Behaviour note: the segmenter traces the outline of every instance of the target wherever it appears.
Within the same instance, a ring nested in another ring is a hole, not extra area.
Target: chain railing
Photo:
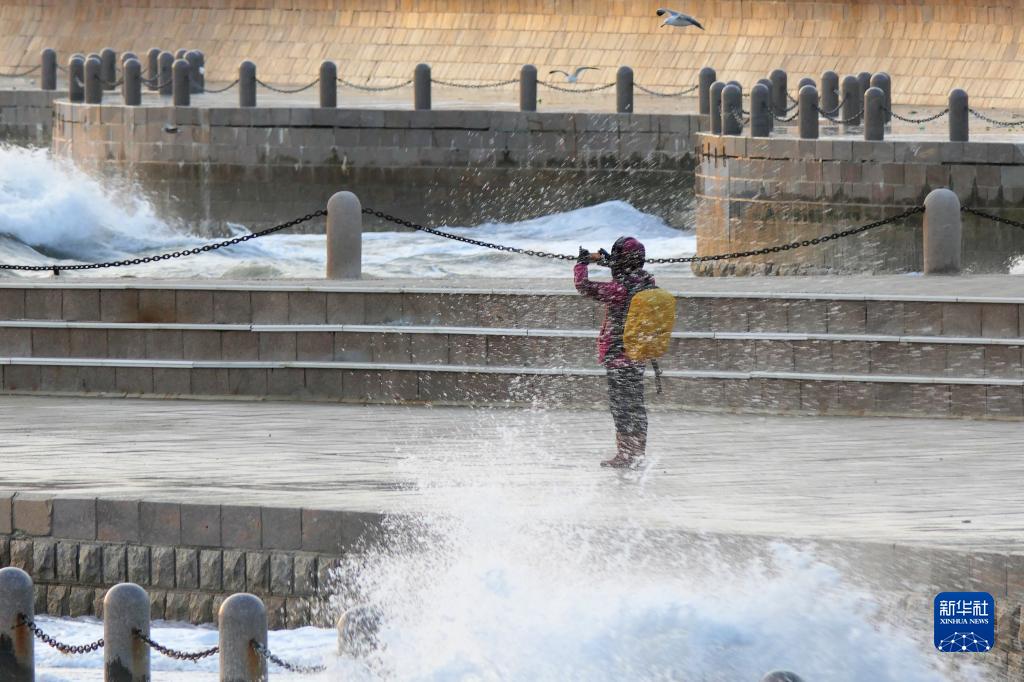
[[[176,660],[189,661],[196,663],[202,659],[218,654],[220,650],[218,646],[194,652],[189,652],[170,648],[158,643],[143,633],[138,628],[133,628],[132,633],[134,637],[165,656]]]
[[[616,82],[612,82],[604,85],[582,88],[571,88],[558,85],[548,81],[538,80],[538,84],[556,91],[577,94],[586,94],[606,90],[616,86]]]
[[[0,78],[21,78],[32,74],[41,68],[42,64],[38,64],[26,70],[21,72],[5,73],[0,72]]]
[[[857,113],[846,118],[839,118],[827,113],[819,107],[817,107],[818,113],[831,122],[841,125],[847,125],[855,123],[861,120],[864,114],[863,106]]]
[[[830,110],[824,110],[819,107],[818,112],[823,116],[828,117],[837,115],[845,104],[847,98],[842,98],[836,106],[836,107]]]
[[[776,121],[781,122],[787,123],[795,121],[799,116],[799,111],[798,111],[790,116],[784,116],[777,114],[774,108],[770,108],[771,115]]]
[[[250,644],[253,650],[264,659],[277,665],[290,672],[301,674],[313,674],[322,672],[326,670],[326,666],[322,665],[309,666],[305,666],[287,662],[275,655],[266,647],[255,640],[251,640]]]
[[[634,87],[641,92],[656,97],[671,98],[684,96],[692,93],[699,89],[699,84],[674,92],[659,92],[646,87],[638,83],[634,83]]]
[[[78,645],[74,645],[61,642],[45,632],[31,619],[24,614],[18,614],[18,625],[25,627],[32,633],[34,637],[48,646],[66,655],[80,655],[94,652],[103,648],[104,644],[103,638],[87,644]]]
[[[902,122],[914,124],[925,124],[939,119],[951,112],[948,107],[939,112],[933,115],[917,119],[901,115],[890,109],[883,107],[883,112]]]
[[[742,126],[747,126],[750,122],[751,119],[749,115],[744,118],[740,113],[733,109],[730,113],[733,119]],[[751,112],[745,112],[744,110],[743,114],[748,114]]]
[[[992,125],[1003,127],[1015,127],[1024,125],[1024,119],[1016,121],[1001,121],[992,118],[970,107],[968,110],[970,114],[983,121]]]
[[[977,209],[965,207],[961,207],[961,211],[966,213],[993,221],[997,223],[1021,229],[1024,229],[1024,222],[1015,221],[1007,218],[1002,217]]]
[[[227,91],[231,89],[240,83],[240,79],[235,79],[234,81],[227,85],[223,87],[215,89],[209,89],[204,87],[203,94],[219,94]]]
[[[318,84],[320,80],[319,77],[310,83],[293,89],[283,88],[271,85],[259,79],[256,79],[256,83],[262,87],[271,91],[282,94],[296,94],[308,90]]]
[[[431,78],[432,83],[447,87],[466,89],[487,89],[507,86],[519,82],[519,78],[492,82],[482,83],[463,83]]]
[[[373,86],[358,84],[339,77],[338,82],[346,87],[366,92],[381,92],[397,90],[413,84],[414,79],[408,79],[397,84],[386,86]]]

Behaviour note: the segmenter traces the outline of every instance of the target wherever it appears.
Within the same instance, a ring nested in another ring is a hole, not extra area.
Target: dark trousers
[[[635,436],[646,435],[648,424],[644,395],[644,365],[607,369],[610,407],[616,430],[620,435]]]

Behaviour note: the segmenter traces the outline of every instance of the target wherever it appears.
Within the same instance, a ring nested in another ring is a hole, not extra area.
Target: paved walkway
[[[1019,490],[1024,471],[1020,424],[899,419],[773,417],[684,413],[653,413],[651,440],[652,465],[645,480],[627,480],[596,465],[610,451],[610,418],[597,411],[487,410],[248,402],[147,401],[0,396],[0,436],[4,466],[0,488],[96,496],[374,510],[479,514],[491,509],[590,523],[616,523],[624,516],[650,527],[897,542],[1024,553],[1024,501]]]

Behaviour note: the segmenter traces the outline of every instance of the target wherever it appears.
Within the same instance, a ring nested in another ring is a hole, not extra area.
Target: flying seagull
[[[563,74],[566,78],[566,82],[574,84],[577,83],[580,76],[585,70],[599,70],[594,67],[588,67],[585,66],[576,68],[574,72],[571,74],[561,70],[553,70],[549,71],[549,75],[554,74]]]
[[[704,31],[704,28],[697,20],[690,16],[679,12],[662,8],[657,10],[657,16],[663,16],[668,15],[660,26],[671,26],[684,28],[690,26],[694,26]]]

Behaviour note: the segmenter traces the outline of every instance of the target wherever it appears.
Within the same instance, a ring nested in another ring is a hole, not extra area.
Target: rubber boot
[[[611,459],[600,462],[602,467],[619,468],[625,468],[629,467],[631,463],[629,445],[629,437],[622,434],[616,433],[617,455]]]

